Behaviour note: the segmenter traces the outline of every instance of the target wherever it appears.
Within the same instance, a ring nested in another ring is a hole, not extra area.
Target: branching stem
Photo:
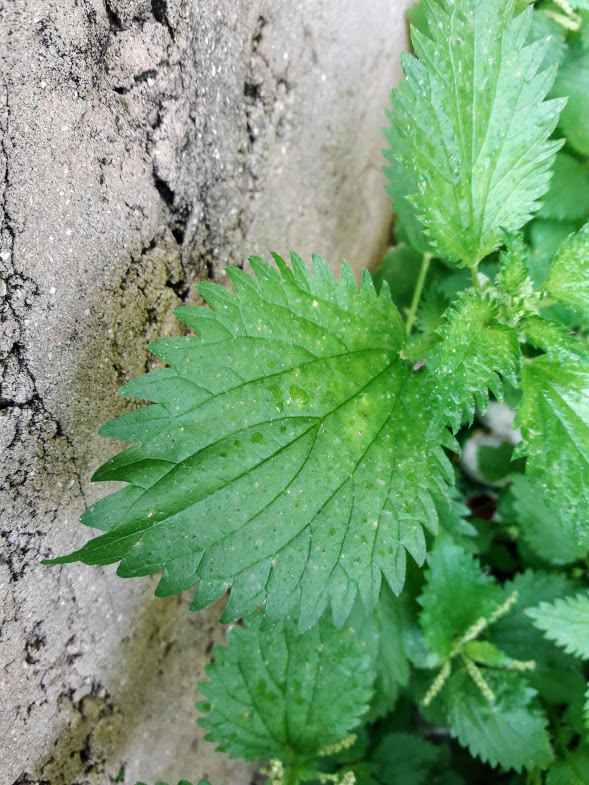
[[[420,299],[432,256],[428,251],[423,254],[420,270],[413,294],[413,296],[406,322],[406,329],[408,336],[411,332],[415,319]]]

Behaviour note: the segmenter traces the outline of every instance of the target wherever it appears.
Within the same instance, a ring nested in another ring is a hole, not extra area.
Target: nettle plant
[[[374,277],[365,271],[359,290],[345,263],[338,283],[321,257],[313,256],[314,274],[294,252],[289,264],[274,254],[275,266],[252,256],[253,277],[233,266],[227,269],[235,292],[209,282],[197,285],[210,307],[180,307],[174,313],[197,334],[155,341],[149,349],[169,366],[128,382],[119,394],[154,402],[104,425],[100,434],[132,443],[97,471],[93,480],[128,483],[89,509],[81,521],[105,532],[57,563],[112,564],[124,578],[162,573],[155,595],[164,598],[197,586],[190,609],[198,611],[230,592],[221,622],[236,622],[201,684],[200,723],[222,752],[263,763],[271,784],[308,782],[371,785],[435,783],[589,783],[589,590],[589,374],[587,336],[589,313],[589,4],[587,0],[529,3],[512,0],[425,0],[410,10],[414,54],[403,56],[404,79],[392,95],[387,156],[397,242]],[[492,418],[515,410],[515,421],[500,433]]]

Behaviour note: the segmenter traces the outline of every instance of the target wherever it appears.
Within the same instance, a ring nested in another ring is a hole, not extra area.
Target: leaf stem
[[[417,309],[421,296],[423,288],[429,267],[429,265],[433,255],[429,252],[425,252],[423,255],[420,270],[413,294],[413,296],[406,322],[406,330],[408,335],[410,334],[416,317]]]
[[[479,262],[478,261],[472,265],[471,270],[474,288],[477,290],[480,290],[480,282],[478,276],[478,266]]]

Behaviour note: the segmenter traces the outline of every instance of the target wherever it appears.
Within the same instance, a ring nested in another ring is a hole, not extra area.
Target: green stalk
[[[419,274],[414,291],[412,300],[406,322],[406,331],[408,335],[410,334],[415,320],[417,309],[421,296],[423,288],[429,267],[429,265],[433,255],[426,251],[423,255]]]
[[[480,290],[480,284],[478,276],[478,262],[476,262],[471,268],[472,277],[473,281],[473,284],[476,290]]]
[[[299,785],[300,780],[299,777],[299,770],[297,766],[293,767],[285,768],[284,781],[284,785]]]

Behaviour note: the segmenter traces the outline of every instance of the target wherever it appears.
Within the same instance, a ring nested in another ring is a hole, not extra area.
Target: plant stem
[[[473,281],[473,284],[476,290],[480,290],[480,284],[478,276],[478,262],[476,262],[471,268],[472,277]]]
[[[285,768],[284,779],[284,785],[299,785],[299,770],[297,766]]]
[[[415,320],[417,309],[420,299],[432,256],[428,251],[423,254],[420,270],[414,291],[412,300],[406,322],[406,330],[408,335],[410,334]]]

